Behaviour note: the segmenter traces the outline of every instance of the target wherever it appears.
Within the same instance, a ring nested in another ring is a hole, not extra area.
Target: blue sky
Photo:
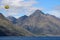
[[[44,13],[48,13],[55,16],[60,18],[60,14],[59,16],[60,12],[60,0],[0,0],[0,12],[4,14],[6,16],[13,16],[17,18],[24,15],[31,15],[35,10],[39,9],[43,11]],[[5,5],[9,5],[10,8],[9,9],[5,9],[4,7]]]

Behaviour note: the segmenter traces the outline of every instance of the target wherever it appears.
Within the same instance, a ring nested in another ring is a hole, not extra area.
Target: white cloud
[[[15,7],[22,6],[31,6],[36,3],[38,3],[34,0],[30,0],[26,1],[22,0],[2,0],[1,4],[2,3],[4,5],[17,6]]]
[[[3,0],[0,2],[1,5],[0,9],[4,9],[3,11],[6,11],[6,14],[4,15],[9,16],[10,15],[15,16],[20,15],[22,13],[26,15],[30,15],[34,10],[39,9],[35,7],[33,7],[33,5],[38,3],[37,2],[36,0],[26,0],[28,1],[22,0]],[[9,5],[10,8],[7,10],[9,11],[5,10],[4,7],[5,5]],[[42,8],[38,8],[40,9],[42,9]]]
[[[60,5],[56,6],[53,8],[56,10],[60,10]]]
[[[57,17],[60,18],[60,5],[57,5],[53,7],[51,11],[48,11],[48,13]]]
[[[20,2],[25,0],[2,0],[1,4],[2,3],[4,5],[16,6],[22,5],[20,3]]]
[[[49,11],[48,13],[57,17],[60,18],[60,11],[56,10],[51,10],[53,11]]]

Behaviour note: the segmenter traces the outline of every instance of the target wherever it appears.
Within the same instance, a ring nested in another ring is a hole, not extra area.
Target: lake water
[[[60,37],[22,37],[18,36],[20,37],[10,36],[12,37],[6,36],[8,37],[0,37],[0,40],[60,40]]]

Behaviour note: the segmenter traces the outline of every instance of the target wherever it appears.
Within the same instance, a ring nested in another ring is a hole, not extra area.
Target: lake
[[[14,36],[8,36],[6,37],[0,37],[0,40],[60,40],[60,37],[26,37]]]

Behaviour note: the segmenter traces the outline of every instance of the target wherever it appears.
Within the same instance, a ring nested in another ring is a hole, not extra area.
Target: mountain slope
[[[53,35],[60,35],[60,19],[55,17],[55,16],[44,14],[41,10],[37,10],[27,18],[25,19],[21,25],[23,27],[35,34],[40,35],[48,35],[46,34]],[[18,25],[20,25],[19,23]]]
[[[7,19],[13,23],[14,24],[15,24],[17,19],[16,18],[12,16],[8,16]]]
[[[19,23],[20,26],[25,22],[23,21],[29,17],[25,15],[21,17],[20,17],[16,20],[17,26]]]
[[[0,13],[0,36],[35,36],[33,34],[21,27],[19,27],[15,25],[14,25],[8,20]]]

